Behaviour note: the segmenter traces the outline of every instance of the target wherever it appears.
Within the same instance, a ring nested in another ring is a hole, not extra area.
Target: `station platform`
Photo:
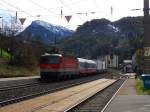
[[[117,80],[111,79],[99,79],[97,80],[79,85],[64,89],[64,90],[57,91],[55,92],[31,99],[16,103],[6,106],[0,108],[0,112],[66,112],[73,107],[79,104],[97,93],[107,87],[114,83]]]
[[[134,78],[131,78],[127,80],[119,91],[114,98],[108,105],[103,112],[150,112],[150,96],[148,95],[138,95],[136,91],[136,83]]]

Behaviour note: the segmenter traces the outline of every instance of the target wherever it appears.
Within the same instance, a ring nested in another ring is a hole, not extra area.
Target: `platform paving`
[[[150,112],[150,95],[137,95],[136,89],[135,86],[136,86],[135,79],[128,79],[124,85],[117,94],[116,96],[107,107],[104,111],[105,112]]]
[[[150,96],[146,95],[119,95],[116,97],[115,98],[106,109],[104,112],[150,112]]]

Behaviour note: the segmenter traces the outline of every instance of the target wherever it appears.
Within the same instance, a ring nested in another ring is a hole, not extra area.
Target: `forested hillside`
[[[137,49],[142,47],[143,43],[142,44],[143,34],[143,29],[144,31],[143,24],[143,17],[126,17],[114,22],[104,19],[98,19],[87,22],[80,26],[72,37],[72,38],[65,39],[60,42],[60,46],[59,47],[65,52],[70,53],[79,57],[83,57],[94,58],[101,55],[110,54],[114,53],[119,55],[120,57],[120,59],[127,58],[131,58],[131,57],[136,50]]]

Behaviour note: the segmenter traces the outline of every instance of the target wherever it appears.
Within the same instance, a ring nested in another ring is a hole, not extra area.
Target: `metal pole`
[[[144,17],[150,16],[149,15],[149,0],[144,0]]]
[[[144,13],[144,47],[148,47],[150,43],[149,35],[150,33],[149,34],[150,29],[149,24],[150,26],[149,13],[149,0],[144,0],[144,11],[143,9]]]
[[[144,74],[150,74],[150,22],[149,7],[149,0],[144,0],[144,10],[143,8],[144,14],[144,54],[143,58],[144,56],[143,65],[143,70]]]
[[[1,44],[0,48],[1,46],[0,50],[1,48],[0,53],[0,57],[2,57],[2,35],[1,35],[0,40]],[[1,34],[3,32],[3,17],[0,17],[2,19],[1,23],[2,21],[1,26],[2,24],[1,28],[2,26],[1,30]]]

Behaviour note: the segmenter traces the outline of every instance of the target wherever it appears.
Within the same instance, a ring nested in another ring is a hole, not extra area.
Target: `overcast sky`
[[[57,25],[61,25],[68,28],[75,30],[77,26],[82,24],[87,21],[89,21],[92,19],[96,19],[105,18],[110,20],[113,21],[117,20],[123,17],[132,16],[142,16],[143,14],[143,1],[145,0],[0,0],[0,10],[8,10],[11,14],[11,15],[15,16],[15,11],[18,11],[18,18],[26,18],[26,20],[24,24],[24,28],[25,27],[30,24],[33,20],[43,20],[50,23]],[[65,16],[72,16],[71,20],[68,23],[64,17]],[[142,9],[140,10],[132,11],[132,9]],[[61,18],[61,9],[63,14]]]

